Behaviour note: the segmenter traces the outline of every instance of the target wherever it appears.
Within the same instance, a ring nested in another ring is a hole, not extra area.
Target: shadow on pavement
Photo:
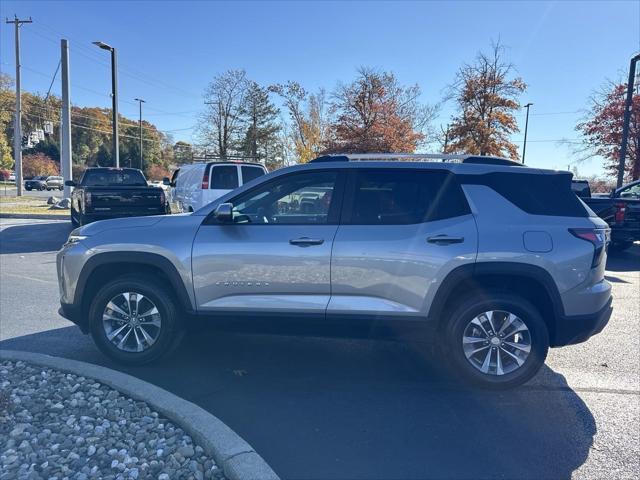
[[[623,272],[640,271],[640,243],[637,242],[627,250],[620,252],[608,252],[607,265],[607,270],[615,272]]]
[[[0,253],[5,254],[47,252],[58,251],[67,239],[72,227],[70,222],[57,220],[49,223],[34,223],[28,224],[12,225],[0,230]]]
[[[188,336],[181,350],[153,366],[121,369],[105,359],[76,327],[69,327],[0,342],[0,348],[36,351],[97,363],[130,373],[196,403],[216,415],[250,443],[283,478],[364,479],[457,478],[541,478],[570,479],[573,471],[586,461],[596,430],[594,418],[582,399],[566,385],[565,378],[545,366],[541,374],[544,386],[526,386],[510,392],[491,392],[466,389],[449,381],[436,363],[416,345],[387,341],[351,340],[203,332]]]

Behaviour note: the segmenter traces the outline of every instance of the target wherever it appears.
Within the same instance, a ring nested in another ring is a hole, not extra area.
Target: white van
[[[186,212],[195,211],[232,190],[256,178],[268,173],[264,166],[257,163],[235,162],[217,162],[197,163],[184,165],[175,171],[171,180],[172,192],[172,200],[179,211]]]

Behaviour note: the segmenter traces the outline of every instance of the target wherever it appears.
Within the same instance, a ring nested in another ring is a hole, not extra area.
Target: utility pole
[[[61,171],[64,183],[64,198],[70,198],[71,194],[71,187],[65,184],[68,180],[72,180],[72,159],[71,136],[71,117],[70,94],[69,49],[68,40],[61,38],[61,56],[62,74],[61,78],[62,84],[62,112],[60,128],[61,130]]]
[[[448,123],[447,126],[446,131],[444,131],[445,136],[444,141],[443,150],[443,154],[446,154],[447,152],[448,143],[449,135],[449,130],[450,126]]]
[[[524,140],[523,149],[522,164],[524,164],[525,163],[526,147],[527,138],[528,126],[529,110],[533,103],[527,103],[525,106],[526,110],[527,108],[525,127]]]
[[[101,41],[92,42],[92,43],[102,49],[110,52],[111,56],[111,69],[112,91],[112,128],[113,132],[112,136],[113,144],[113,154],[115,162],[115,167],[119,169],[119,147],[118,124],[118,102],[117,79],[117,53],[115,48]]]
[[[140,159],[140,170],[143,170],[143,138],[142,115],[142,103],[146,103],[144,99],[135,98],[134,100],[139,103],[139,137]]]
[[[22,168],[22,153],[21,98],[21,75],[20,52],[20,40],[19,29],[22,24],[28,23],[32,23],[31,17],[27,20],[21,20],[14,14],[14,20],[5,19],[7,24],[14,24],[15,29],[16,83],[16,101],[14,125],[14,150],[15,172],[17,192],[17,196],[22,196],[23,181]]]
[[[630,63],[629,74],[624,112],[623,123],[622,139],[619,157],[619,164],[616,189],[622,186],[624,179],[624,171],[628,140],[629,128],[631,113],[633,105],[633,95],[636,65],[636,64],[640,59],[640,53],[632,57]]]

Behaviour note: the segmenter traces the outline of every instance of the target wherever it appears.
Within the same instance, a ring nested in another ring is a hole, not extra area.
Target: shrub
[[[28,178],[36,176],[40,176],[59,175],[59,164],[43,153],[36,153],[34,154],[28,154],[24,156],[22,165],[23,171],[23,177]]]

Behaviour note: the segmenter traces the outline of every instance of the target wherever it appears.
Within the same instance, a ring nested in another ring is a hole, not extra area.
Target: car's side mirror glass
[[[162,181],[163,185],[168,186],[172,185],[171,184],[171,182],[169,178],[168,177],[164,177]]]
[[[218,205],[214,211],[214,217],[220,222],[225,223],[230,223],[233,219],[233,204],[229,203],[223,203]]]
[[[76,182],[72,180],[68,180],[66,181],[65,182],[65,186],[75,187],[76,186]]]

